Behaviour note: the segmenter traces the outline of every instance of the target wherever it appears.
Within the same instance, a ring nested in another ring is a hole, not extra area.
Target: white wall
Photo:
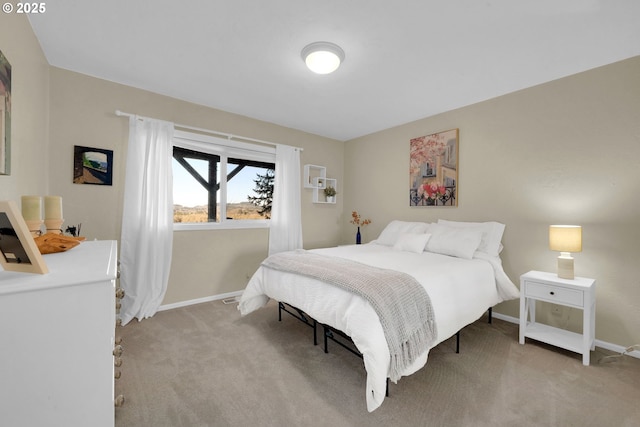
[[[529,270],[555,271],[557,254],[548,249],[548,225],[559,223],[583,225],[583,252],[574,255],[576,275],[596,278],[597,282],[597,305],[596,338],[624,346],[640,343],[640,276],[637,269],[640,256],[640,121],[640,57],[631,59],[363,137],[347,142],[345,148],[345,211],[357,210],[374,221],[366,230],[366,239],[373,239],[391,219],[402,219],[432,222],[439,218],[473,221],[497,220],[505,224],[503,262],[507,274],[518,284],[519,276]],[[409,139],[453,128],[460,128],[458,207],[408,207]],[[579,330],[581,323],[581,313],[567,308],[560,317],[548,315],[548,305],[540,315],[546,321]],[[515,317],[519,315],[516,301],[500,305],[496,311]],[[345,218],[345,230],[355,231]]]

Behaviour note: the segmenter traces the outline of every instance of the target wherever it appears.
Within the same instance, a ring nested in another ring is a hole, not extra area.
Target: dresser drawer
[[[525,297],[532,297],[537,299],[559,304],[566,304],[578,307],[584,307],[584,292],[577,290],[535,282],[527,281],[525,289]]]

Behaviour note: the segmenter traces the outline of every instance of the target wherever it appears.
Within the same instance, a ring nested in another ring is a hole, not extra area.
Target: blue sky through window
[[[174,159],[173,162],[173,194],[174,204],[190,207],[202,205],[207,205],[208,201],[207,191]],[[264,174],[264,169],[247,166],[227,184],[227,190],[228,194],[227,203],[239,203],[247,200],[247,195],[254,195],[253,189],[255,188],[254,180],[257,176],[257,173]],[[208,176],[207,167],[207,162],[202,160],[188,159],[188,162],[204,177]]]

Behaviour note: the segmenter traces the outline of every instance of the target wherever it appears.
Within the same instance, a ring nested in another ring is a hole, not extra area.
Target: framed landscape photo
[[[18,272],[43,274],[48,273],[48,269],[40,252],[22,216],[14,202],[10,201],[0,201],[0,264],[5,271],[13,271]]]
[[[78,184],[107,185],[112,185],[113,167],[113,151],[104,149],[81,146],[74,146],[74,160],[73,183]]]

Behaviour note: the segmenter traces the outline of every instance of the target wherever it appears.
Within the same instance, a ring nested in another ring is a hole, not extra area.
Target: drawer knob
[[[124,396],[122,395],[118,395],[114,400],[114,406],[116,407],[120,407],[124,404],[125,400]]]
[[[114,366],[119,367],[123,366],[122,365],[122,359],[120,358],[115,358],[114,362]]]
[[[121,371],[115,371],[114,374],[114,378],[116,379],[120,379],[121,377]]]
[[[121,344],[123,340],[122,337],[119,336],[115,338],[115,344],[117,344],[117,345]]]
[[[121,345],[117,345],[114,347],[113,354],[114,356],[119,357],[123,354],[123,348]]]
[[[550,291],[550,295],[555,295],[555,292],[554,291]]]

